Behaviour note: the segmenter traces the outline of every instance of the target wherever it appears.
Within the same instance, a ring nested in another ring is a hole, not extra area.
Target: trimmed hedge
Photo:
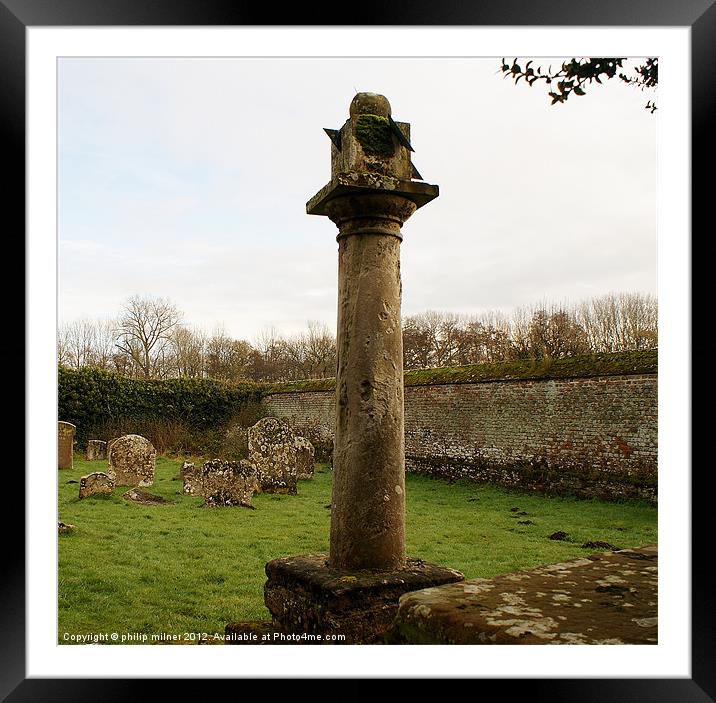
[[[152,421],[166,421],[179,422],[195,431],[214,430],[228,425],[233,417],[253,402],[259,402],[262,396],[261,386],[252,384],[233,385],[210,379],[189,379],[149,380],[129,379],[118,374],[91,368],[76,370],[60,367],[58,371],[58,419],[73,423],[77,428],[76,442],[81,446],[85,444],[90,434],[103,425],[114,422],[134,422],[141,424]]]

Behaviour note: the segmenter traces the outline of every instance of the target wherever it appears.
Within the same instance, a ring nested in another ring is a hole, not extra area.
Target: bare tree
[[[247,370],[251,359],[252,347],[248,342],[231,338],[222,327],[217,327],[206,344],[205,372],[209,377],[231,381],[238,381],[248,377]]]
[[[172,356],[172,334],[175,327],[181,322],[182,314],[169,299],[138,296],[133,296],[125,303],[119,321],[117,347],[119,351],[131,360],[133,372],[143,378],[159,378],[167,376],[170,370],[168,363]]]
[[[72,366],[72,358],[70,350],[69,333],[69,325],[66,323],[60,325],[57,334],[57,357],[59,366]]]
[[[404,368],[409,369],[428,368],[431,364],[432,357],[433,341],[431,335],[431,330],[422,324],[421,317],[416,315],[406,318],[403,322],[403,346]]]
[[[530,357],[540,358],[544,357],[557,358],[590,352],[587,336],[584,330],[576,321],[573,314],[561,307],[552,309],[539,309],[534,312],[530,323],[528,340],[529,340]]]
[[[64,325],[60,328],[59,340],[61,340],[61,347],[58,351],[65,363],[73,368],[78,369],[92,364],[96,339],[96,326],[90,319],[79,319]]]
[[[251,380],[286,380],[287,376],[285,367],[286,353],[286,346],[285,341],[274,327],[266,327],[257,336],[249,362],[248,372]]]
[[[584,301],[577,306],[577,317],[586,331],[591,349],[600,352],[609,352],[627,350],[653,349],[658,347],[658,305],[655,296],[636,293],[611,293]]]
[[[95,333],[93,357],[92,365],[107,370],[114,368],[113,359],[116,352],[116,346],[118,322],[115,318],[105,320],[97,320],[95,324]]]
[[[491,312],[478,317],[444,312],[428,311],[424,313],[406,318],[403,323],[404,368],[408,369],[481,363],[509,358],[512,354],[508,322],[504,315]]]
[[[273,327],[263,329],[253,346],[247,341],[232,338],[221,326],[208,338],[203,332],[181,324],[182,314],[172,303],[165,299],[134,296],[127,301],[118,321],[78,320],[60,327],[57,340],[58,363],[75,368],[90,366],[115,370],[124,375],[147,378],[186,377],[210,377],[235,382],[243,379],[280,381],[327,377],[334,374],[336,365],[336,339],[326,325],[315,321],[308,322],[306,332],[284,337]],[[403,324],[404,369],[486,363],[518,358],[561,357],[591,352],[610,352],[658,348],[658,308],[655,296],[636,293],[612,293],[573,304],[543,303],[514,309],[511,314],[493,311],[472,316],[431,310],[405,318]]]
[[[486,363],[504,360],[511,357],[511,343],[507,329],[501,329],[491,322],[474,318],[465,320],[456,332],[456,350],[453,362],[458,365]]]
[[[171,335],[174,367],[178,377],[201,378],[204,374],[206,347],[206,335],[202,332],[178,323],[174,328]]]
[[[337,360],[336,341],[335,336],[331,333],[326,325],[316,321],[308,321],[308,332],[301,337],[305,347],[305,378],[319,378],[334,375],[336,371]]]

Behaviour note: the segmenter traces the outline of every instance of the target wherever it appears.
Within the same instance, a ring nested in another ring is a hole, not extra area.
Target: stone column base
[[[337,571],[327,567],[327,554],[288,556],[266,563],[265,603],[272,616],[274,629],[289,635],[307,634],[321,636],[321,643],[357,644],[381,643],[397,612],[399,599],[405,593],[464,580],[464,575],[455,570],[428,563],[418,559],[408,559],[405,569],[390,571]],[[345,638],[334,639],[338,634]]]

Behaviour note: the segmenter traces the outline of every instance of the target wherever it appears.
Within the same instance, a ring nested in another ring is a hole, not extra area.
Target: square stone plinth
[[[400,643],[431,644],[657,644],[657,549],[655,544],[637,549],[597,554],[571,561],[503,575],[489,579],[474,579],[408,594],[400,599],[399,611],[389,641]]]
[[[346,637],[340,640],[326,639],[322,641],[348,644],[381,643],[396,614],[400,597],[408,592],[464,580],[464,575],[455,570],[427,563],[418,559],[408,559],[404,569],[393,571],[364,571],[346,572],[333,570],[327,564],[327,554],[285,557],[268,562],[265,568],[268,580],[265,586],[265,603],[272,616],[274,628],[288,634],[320,634],[323,638],[341,635]]]

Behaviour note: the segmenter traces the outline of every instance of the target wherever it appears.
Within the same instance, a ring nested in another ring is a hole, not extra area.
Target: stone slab
[[[225,461],[217,459],[204,462],[201,472],[200,494],[205,498],[204,506],[209,507],[225,506],[230,507],[240,506],[253,509],[252,498],[257,485],[257,475],[256,468],[247,460],[235,461]]]
[[[201,496],[203,495],[202,476],[202,465],[198,466],[192,462],[184,461],[180,471],[180,477],[183,482],[183,494]]]
[[[95,472],[80,478],[79,491],[79,499],[83,499],[95,495],[99,494],[112,495],[115,483],[107,473],[101,472]]]
[[[379,643],[390,626],[397,612],[399,598],[407,592],[424,588],[464,580],[460,572],[416,559],[408,559],[405,569],[390,571],[337,571],[327,566],[327,554],[309,554],[276,559],[267,563],[265,569],[268,579],[264,589],[265,603],[273,619],[273,627],[286,634],[346,635],[343,644]]]
[[[315,450],[313,445],[308,439],[298,436],[295,438],[297,473],[296,480],[310,480],[314,478],[315,462]]]
[[[88,461],[103,460],[107,458],[107,444],[105,441],[97,440],[89,440],[87,444],[86,453],[86,458]]]
[[[296,479],[297,473],[295,436],[286,422],[273,417],[267,417],[260,420],[248,430],[249,463],[256,468],[257,492],[297,495]]]
[[[508,574],[489,579],[473,579],[410,593],[402,597],[392,632],[395,642],[423,644],[657,644],[657,591],[658,553],[656,544],[636,549],[626,549]]]
[[[58,469],[73,469],[73,462],[74,439],[76,432],[76,426],[71,423],[63,421],[58,421]]]
[[[111,441],[108,447],[108,463],[107,472],[114,480],[117,485],[146,487],[153,485],[156,460],[156,451],[150,441],[140,435],[130,434]]]

